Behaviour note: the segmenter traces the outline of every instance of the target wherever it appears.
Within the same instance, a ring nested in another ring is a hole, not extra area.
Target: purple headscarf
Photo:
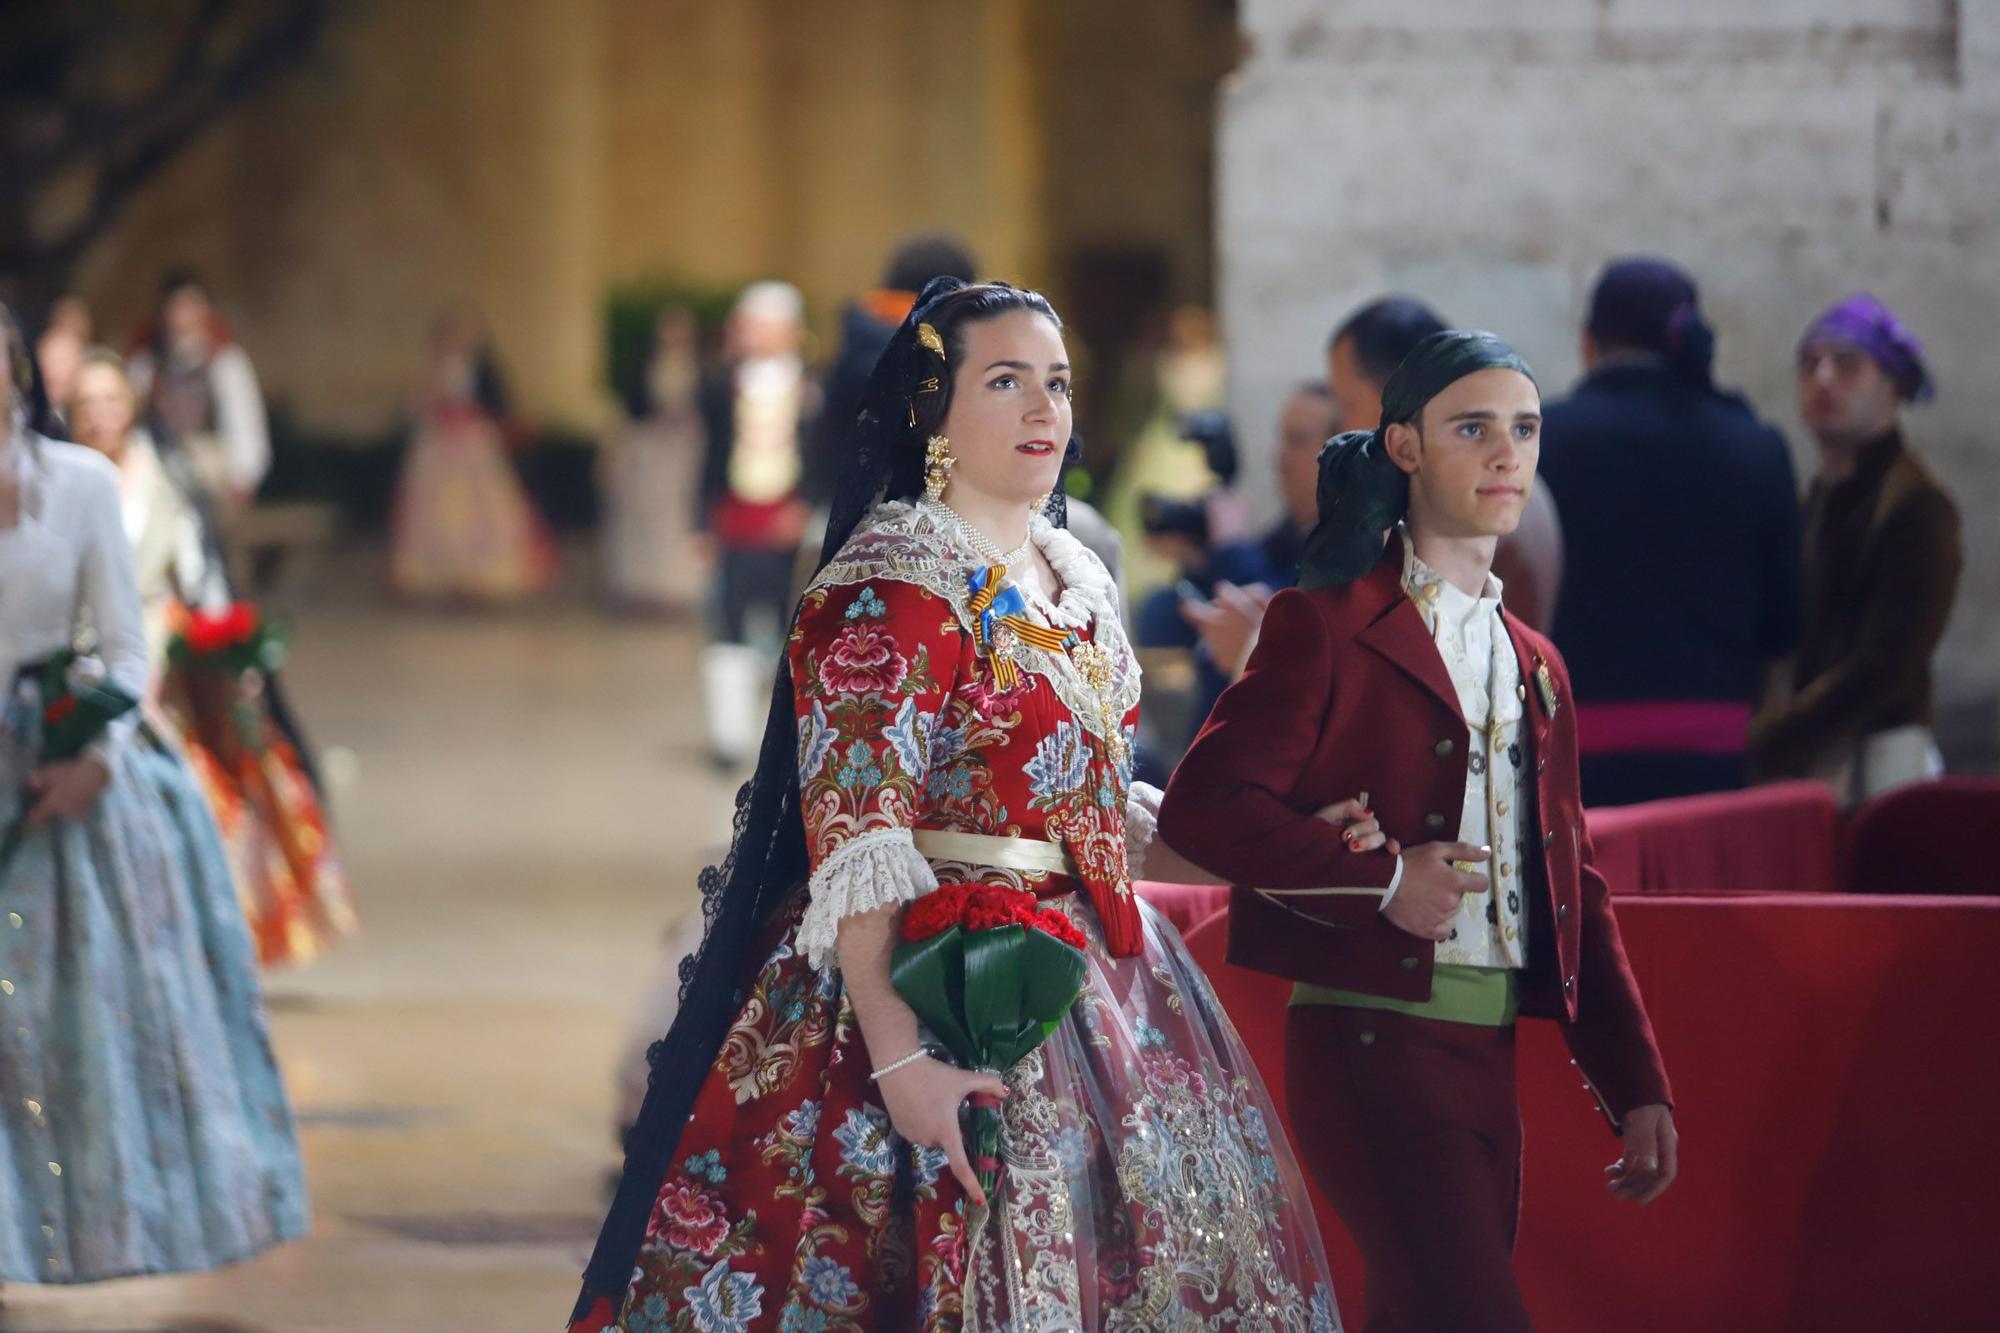
[[[1907,401],[1923,401],[1933,397],[1934,385],[1924,361],[1922,342],[1894,312],[1872,295],[1857,292],[1828,309],[1809,325],[1800,342],[1800,351],[1815,341],[1833,341],[1848,344],[1870,355],[1893,381]]]

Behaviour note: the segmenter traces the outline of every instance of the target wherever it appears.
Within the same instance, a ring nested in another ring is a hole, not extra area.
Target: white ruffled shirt
[[[1519,796],[1519,770],[1526,757],[1520,739],[1523,708],[1519,663],[1501,617],[1502,582],[1490,573],[1476,598],[1455,586],[1419,558],[1405,532],[1404,587],[1426,622],[1453,683],[1469,734],[1466,788],[1457,841],[1491,847],[1488,892],[1465,895],[1451,924],[1451,934],[1437,945],[1437,963],[1490,968],[1521,968],[1526,963],[1526,928],[1521,857],[1522,825]]]

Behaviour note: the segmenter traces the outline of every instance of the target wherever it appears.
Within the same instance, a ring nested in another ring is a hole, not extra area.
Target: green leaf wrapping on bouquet
[[[925,940],[899,945],[891,959],[891,984],[940,1043],[965,1067],[1005,1070],[1037,1048],[1061,1021],[1081,990],[1087,964],[1081,952],[1042,931],[1016,926],[973,932],[954,926]]]
[[[1004,1071],[1040,1042],[1040,1022],[1024,1025],[1034,1031],[1036,1039],[1022,1048],[1024,1029],[1022,998],[1022,938],[1026,931],[1019,925],[967,933],[964,944],[965,987],[964,1014],[984,1067]]]
[[[958,1006],[965,989],[961,928],[954,926],[937,935],[915,943],[902,944],[892,954],[891,983],[935,1037],[962,1063],[975,1060],[974,1044]]]
[[[137,706],[137,699],[113,687],[72,683],[69,677],[73,654],[63,653],[52,658],[40,671],[41,744],[37,755],[40,765],[77,759],[114,719]],[[21,801],[22,815],[0,833],[0,872],[10,863],[25,834],[29,797],[24,790]]]
[[[1040,1022],[1043,1040],[1052,1033],[1081,992],[1087,969],[1086,956],[1070,945],[1039,930],[1028,930],[1026,934],[1022,1005],[1028,1016]]]
[[[112,686],[72,684],[68,678],[70,658],[65,654],[51,660],[42,673],[42,740],[38,758],[43,764],[73,760],[103,733],[109,722],[138,706],[136,698]]]
[[[1041,929],[1015,924],[968,931],[962,921],[926,938],[900,944],[891,957],[891,983],[933,1035],[962,1067],[1005,1072],[1045,1042],[1079,995],[1088,964],[1084,952]],[[967,1146],[982,1191],[992,1191],[1000,1171],[1002,1122],[998,1097],[984,1092],[969,1098]]]
[[[136,700],[120,691],[98,687],[85,687],[71,691],[69,697],[76,700],[76,707],[61,722],[45,724],[42,762],[57,762],[76,759],[102,733],[109,722],[136,706]]]

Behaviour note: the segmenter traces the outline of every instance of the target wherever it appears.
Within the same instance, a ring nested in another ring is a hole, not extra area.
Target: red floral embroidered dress
[[[828,1333],[835,1330],[1216,1329],[1329,1333],[1339,1327],[1320,1244],[1294,1160],[1249,1057],[1172,927],[1132,895],[1129,881],[1152,821],[1127,799],[1139,673],[1118,621],[1115,590],[1102,565],[1069,534],[1037,518],[1031,535],[1064,585],[1057,605],[1028,601],[1028,619],[1073,637],[1065,648],[1041,649],[982,620],[974,591],[984,568],[961,521],[941,504],[882,504],[809,588],[788,646],[797,695],[802,807],[813,874],[745,975],[744,1004],[702,1089],[655,1207],[621,1311],[602,1303],[576,1330]],[[971,1208],[938,1151],[912,1147],[892,1131],[838,969],[833,945],[841,917],[919,898],[943,880],[1027,887],[1066,912],[1090,940],[1092,967],[1079,1004],[1043,1047],[1008,1074],[1000,1185],[987,1209]],[[1067,862],[1067,873],[996,865],[979,856],[1026,864],[1036,861],[950,835],[997,838]]]

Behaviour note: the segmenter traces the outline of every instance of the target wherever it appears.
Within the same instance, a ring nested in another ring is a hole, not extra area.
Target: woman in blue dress
[[[0,306],[0,400],[8,409],[0,425],[0,830],[24,829],[0,870],[0,1283],[69,1283],[208,1268],[243,1259],[305,1231],[308,1213],[294,1121],[272,1055],[253,949],[209,809],[184,762],[150,736],[134,711],[117,720],[76,760],[42,763],[42,665],[85,645],[107,684],[136,699],[146,692],[148,659],[130,550],[123,532],[116,469],[94,452],[35,433],[46,414],[18,326]]]

